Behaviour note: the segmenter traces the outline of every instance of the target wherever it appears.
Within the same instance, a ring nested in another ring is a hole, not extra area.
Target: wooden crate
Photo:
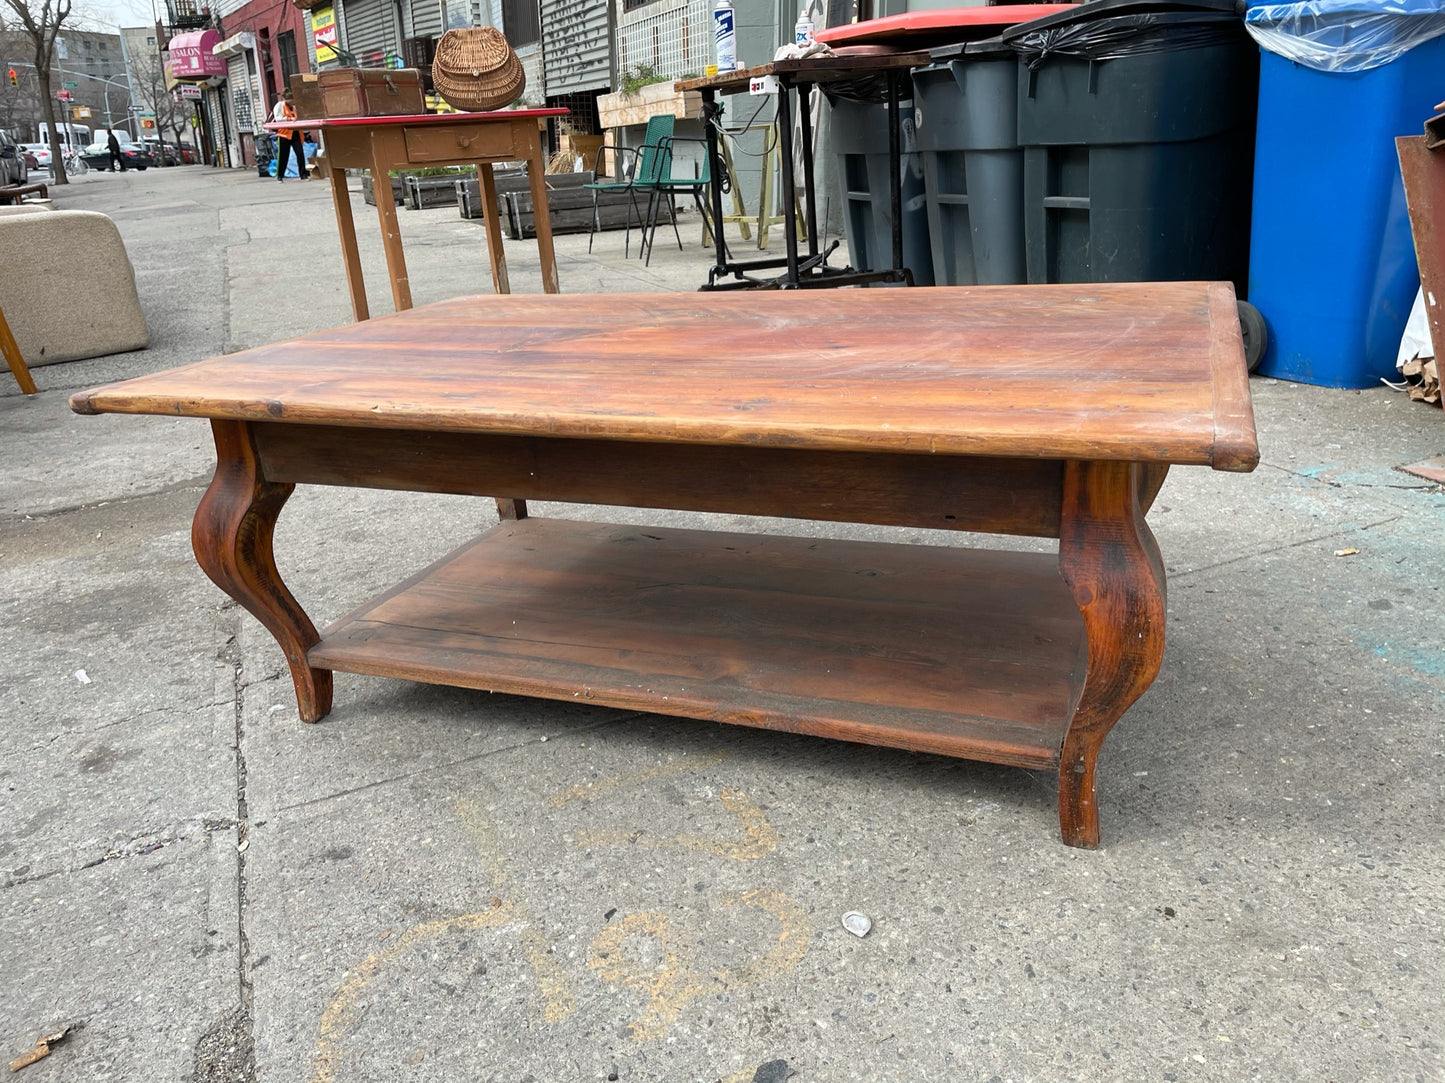
[[[416,69],[362,69],[350,68],[318,72],[316,76],[324,117],[415,115],[425,113],[425,100],[421,84],[420,72]]]

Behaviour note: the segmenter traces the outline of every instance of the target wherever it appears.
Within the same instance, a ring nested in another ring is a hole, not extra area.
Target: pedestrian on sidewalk
[[[127,167],[121,152],[119,142],[114,130],[108,130],[107,146],[109,157],[109,171],[114,172],[118,163],[121,172],[126,171]]]
[[[279,183],[284,181],[289,155],[294,152],[296,159],[299,179],[307,180],[309,176],[301,134],[299,130],[291,128],[279,128],[275,132],[278,146],[276,177]],[[297,116],[293,103],[293,91],[288,87],[273,109],[272,120],[277,123],[288,120],[295,120]]]

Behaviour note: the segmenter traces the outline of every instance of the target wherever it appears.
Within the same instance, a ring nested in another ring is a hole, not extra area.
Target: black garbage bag
[[[1230,11],[1155,11],[1065,22],[1059,25],[1030,30],[1026,23],[1005,34],[1004,38],[1031,70],[1037,70],[1052,54],[1101,61],[1153,53],[1206,47],[1235,42],[1247,36],[1240,18]]]

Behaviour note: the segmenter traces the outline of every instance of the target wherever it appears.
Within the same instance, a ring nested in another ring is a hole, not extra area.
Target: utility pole
[[[127,87],[132,105],[134,104],[136,97],[127,47],[126,46],[124,28],[116,24],[108,24],[104,25],[114,25],[119,33],[123,62],[125,68]],[[136,118],[133,111],[128,113],[131,125],[131,133],[134,141],[140,141]]]

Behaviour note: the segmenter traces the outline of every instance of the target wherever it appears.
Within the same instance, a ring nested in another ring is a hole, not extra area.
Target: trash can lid
[[[1014,48],[1005,42],[1001,35],[983,40],[951,44],[930,50],[930,59],[937,64],[963,59],[970,60],[1002,59],[1017,60],[1018,55]]]
[[[1240,8],[1237,0],[1089,0],[1089,2],[1054,11],[1024,24],[1015,26],[1004,32],[1003,37],[1010,41],[1023,34],[1067,26],[1115,16],[1174,13],[1207,13],[1216,17],[1221,13],[1238,14]],[[1350,0],[1357,5],[1371,0]]]
[[[1051,14],[1076,10],[1081,5],[1034,3],[930,10],[904,13],[816,31],[815,39],[829,45],[894,42],[916,48],[962,42],[995,35],[999,29]],[[1091,6],[1111,0],[1092,0]]]

